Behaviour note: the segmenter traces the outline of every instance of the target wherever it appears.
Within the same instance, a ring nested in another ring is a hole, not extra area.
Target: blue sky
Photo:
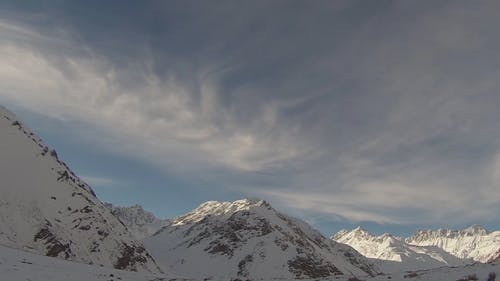
[[[388,232],[407,234],[421,228],[450,227],[461,228],[474,223],[481,223],[491,230],[500,228],[500,117],[499,70],[498,3],[494,1],[306,1],[105,1],[0,1],[0,103],[14,111],[58,151],[71,167],[94,187],[102,200],[121,205],[138,203],[162,217],[179,215],[208,200],[233,200],[245,197],[256,197],[268,200],[278,209],[304,219],[329,235],[341,228],[362,225],[375,233]]]

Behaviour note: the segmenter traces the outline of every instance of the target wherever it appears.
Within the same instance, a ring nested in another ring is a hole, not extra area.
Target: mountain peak
[[[257,199],[251,198],[253,199],[243,198],[245,199],[241,199],[233,201],[208,201],[204,203],[200,204],[198,208],[215,208],[223,206],[225,207],[234,206],[244,207],[253,206],[251,205],[259,206],[268,203],[263,200]]]
[[[375,236],[370,233],[365,229],[360,226],[358,226],[352,230],[348,231],[350,230],[343,229],[331,237],[334,240],[344,240],[348,237],[355,237],[367,239],[371,239],[375,237]]]
[[[172,222],[168,219],[161,219],[157,218],[154,214],[144,209],[141,205],[137,204],[127,207],[114,206],[110,203],[105,203],[106,207],[110,209],[113,215],[115,215],[128,229],[133,235],[136,239],[141,240],[152,235],[165,226]]]
[[[260,210],[264,212],[268,211],[273,210],[269,203],[263,200],[255,199],[242,199],[231,202],[210,201],[203,203],[196,208],[192,211],[186,214],[175,219],[175,224],[183,224],[191,222],[198,222],[202,220],[208,216],[229,216],[237,212],[251,210]]]
[[[175,268],[183,275],[195,278],[207,275],[217,280],[224,279],[252,280],[317,278],[356,274],[359,275],[376,274],[377,270],[363,257],[349,247],[327,239],[303,221],[289,217],[275,210],[264,200],[242,199],[231,202],[222,202],[212,201],[202,204],[194,210],[173,220],[173,222],[151,237],[145,240],[146,245],[166,268]]]
[[[360,226],[357,226],[354,230],[353,228],[353,232],[366,234],[370,234],[367,230]]]
[[[471,234],[486,235],[488,234],[487,230],[483,227],[479,225],[475,224],[474,224],[462,230],[462,232]]]

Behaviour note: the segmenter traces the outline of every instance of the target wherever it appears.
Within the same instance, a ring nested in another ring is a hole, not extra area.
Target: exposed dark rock
[[[48,150],[48,146],[47,148],[46,146],[42,148],[42,150],[41,155],[44,156],[45,156],[49,149]]]
[[[147,258],[140,254],[145,253],[145,249],[142,246],[128,245],[124,242],[122,246],[121,256],[113,266],[117,269],[128,269],[132,271],[137,271],[136,266],[135,268],[136,263],[143,263],[147,262]]]
[[[242,276],[247,277],[249,273],[247,267],[246,268],[247,263],[249,263],[253,261],[253,257],[251,255],[247,255],[245,258],[238,263],[238,276]]]
[[[404,275],[404,278],[414,278],[418,276],[419,275],[415,272],[409,272],[408,274]]]
[[[57,179],[57,181],[60,181],[69,180],[69,175],[67,171],[66,170],[62,172],[58,172],[60,176]]]
[[[211,242],[209,247],[204,250],[207,251],[212,254],[226,255],[231,256],[233,255],[233,250],[229,245],[225,244],[216,241],[212,241],[214,242]]]
[[[22,124],[18,121],[17,120],[13,122],[12,125],[13,126],[17,126],[20,131],[22,128]]]
[[[288,261],[289,270],[298,278],[302,278],[306,277],[311,278],[322,278],[331,276],[336,275],[343,275],[343,273],[337,269],[334,265],[327,261],[317,261],[310,257],[296,257],[295,259]]]
[[[46,255],[52,257],[57,257],[62,252],[64,252],[64,258],[69,258],[71,253],[71,249],[69,247],[69,243],[63,243],[57,239],[57,237],[47,228],[42,228],[36,233],[34,237],[34,241],[43,240],[47,250]]]
[[[67,260],[70,256],[69,252],[71,252],[69,248],[69,244],[63,244],[56,241],[57,242],[47,246],[47,251],[46,255],[52,257],[57,257],[62,252],[64,252],[64,256]]]
[[[99,230],[97,231],[98,235],[105,237],[106,237],[110,234],[108,232],[101,230]]]
[[[86,231],[91,229],[91,226],[89,225],[83,225],[85,226],[81,226],[77,229],[84,230]]]
[[[34,239],[35,242],[40,239],[46,239],[52,235],[52,234],[48,229],[44,228],[42,228],[35,234]]]
[[[90,206],[86,206],[79,211],[82,213],[89,213],[93,212],[93,211]]]
[[[51,149],[53,150],[50,150],[50,155],[55,158],[58,159],[58,157],[57,153],[55,149]]]

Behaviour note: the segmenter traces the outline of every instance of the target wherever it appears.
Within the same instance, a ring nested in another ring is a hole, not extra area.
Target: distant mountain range
[[[457,257],[463,259],[471,259],[475,261],[486,263],[496,261],[500,259],[500,231],[496,231],[489,233],[482,227],[477,225],[475,225],[463,230],[451,230],[447,229],[427,230],[418,231],[415,235],[405,239],[405,242],[412,245],[423,246],[436,246]]]
[[[477,262],[487,263],[497,261],[500,256],[500,231],[488,233],[485,229],[479,226],[474,226],[461,230],[423,230],[408,238],[397,237],[390,234],[375,236],[360,227],[350,231],[343,230],[331,237],[335,241],[349,245],[366,257],[371,259],[385,272],[434,268],[442,266],[461,266]]]
[[[159,232],[149,237],[143,231],[140,236],[146,238],[145,244],[163,266],[181,275],[193,277],[208,276],[215,278],[231,277],[242,278],[299,278],[306,277],[317,278],[322,276],[308,275],[306,271],[294,276],[290,268],[279,273],[269,268],[285,268],[289,261],[282,257],[292,258],[295,253],[307,252],[302,247],[313,240],[320,245],[319,249],[329,248],[330,252],[338,251],[342,244],[350,246],[368,259],[353,263],[361,266],[370,274],[377,272],[390,273],[431,269],[443,267],[463,267],[477,262],[492,263],[499,260],[500,246],[500,231],[489,232],[477,225],[461,230],[423,230],[408,238],[398,237],[387,233],[379,236],[373,235],[361,227],[351,230],[342,230],[330,238],[337,244],[330,245],[321,234],[302,221],[289,217],[276,211],[265,201],[243,199],[233,202],[208,202],[201,205],[190,213],[171,220],[159,220],[140,206],[122,207],[113,212],[131,229],[150,227],[149,233]],[[318,251],[313,247],[316,252],[309,256],[316,260],[334,260],[328,252]],[[248,272],[239,270],[244,263],[246,267],[255,269]],[[323,272],[326,277],[332,273],[315,269],[310,272]],[[193,269],[193,264],[201,264],[205,266]],[[274,229],[268,229],[271,222],[275,222]],[[259,234],[259,231],[269,232],[268,236]],[[282,254],[276,247],[285,249]],[[221,267],[230,268],[224,272]],[[352,253],[346,250],[348,257]],[[158,225],[164,224],[163,228]]]

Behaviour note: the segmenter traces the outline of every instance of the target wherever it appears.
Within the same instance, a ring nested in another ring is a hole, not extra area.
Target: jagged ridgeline
[[[477,225],[461,230],[440,229],[436,230],[421,230],[409,238],[398,237],[387,233],[377,236],[371,234],[367,231],[359,227],[351,231],[343,230],[331,237],[335,241],[349,245],[366,257],[370,259],[381,268],[384,273],[391,272],[399,272],[407,270],[420,270],[451,266],[449,267],[467,266],[476,262],[487,263],[497,262],[500,257],[500,231],[488,232],[483,228]]]
[[[119,220],[125,224],[129,231],[133,234],[136,239],[141,240],[152,235],[165,226],[171,223],[171,220],[167,219],[160,219],[155,216],[152,213],[145,210],[140,205],[136,205],[128,207],[124,207],[116,206],[110,203],[105,203],[105,206],[111,210],[112,214],[116,216]]]
[[[244,199],[233,202],[206,202],[191,212],[175,219],[153,236],[144,240],[145,245],[154,255],[162,266],[173,270],[180,275],[197,279],[210,278],[214,280],[259,280],[282,279],[286,280],[301,279],[364,276],[374,275],[379,272],[369,261],[347,245],[340,244],[326,238],[304,222],[278,212],[265,201]]]
[[[78,262],[134,271],[160,272],[160,270],[151,256],[141,243],[136,240],[125,227],[96,196],[90,187],[71,171],[67,165],[60,159],[55,150],[47,145],[12,113],[0,106],[0,180],[0,244],[13,248]]]

